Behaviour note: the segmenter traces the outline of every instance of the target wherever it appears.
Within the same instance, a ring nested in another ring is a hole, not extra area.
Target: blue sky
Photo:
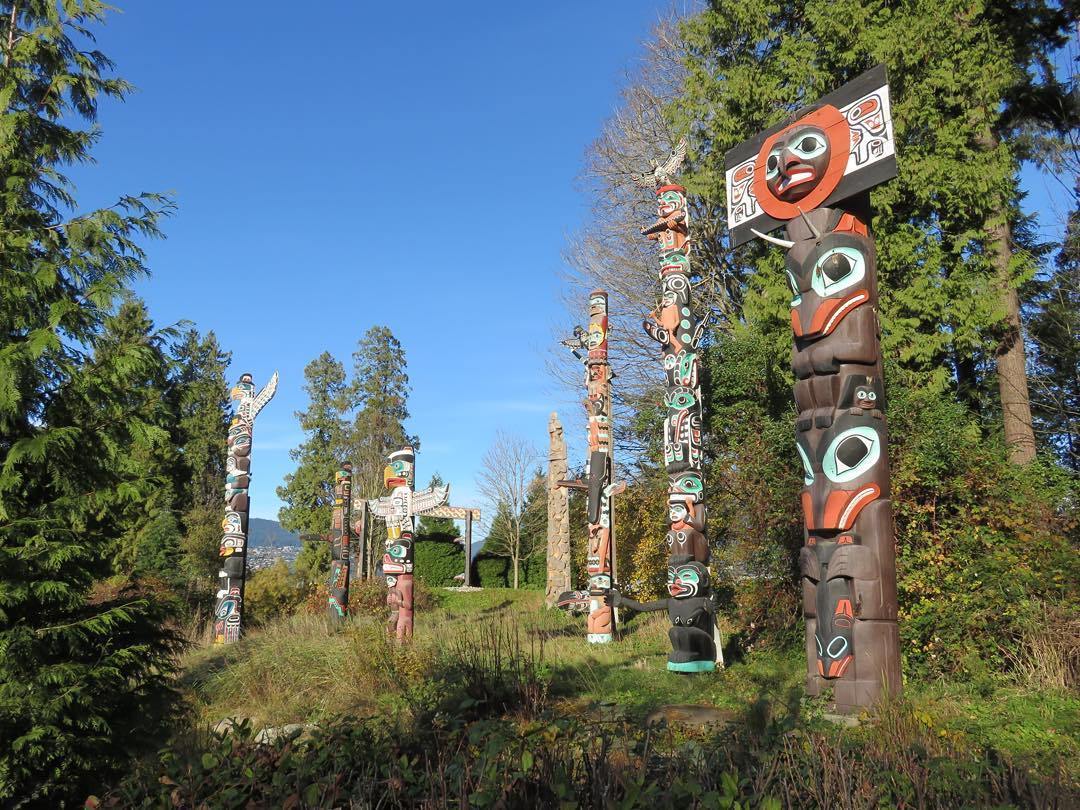
[[[124,104],[103,104],[97,166],[73,171],[82,208],[110,204],[121,193],[172,191],[180,211],[164,224],[168,239],[148,246],[153,279],[137,285],[159,326],[189,318],[201,331],[214,330],[233,357],[230,379],[250,370],[261,387],[276,368],[282,376],[278,394],[255,423],[251,514],[275,519],[280,504],[273,492],[293,466],[287,452],[303,439],[293,412],[305,408],[302,368],[325,349],[348,365],[357,340],[372,324],[387,324],[406,348],[412,387],[409,430],[421,438],[417,480],[424,484],[436,469],[451,485],[455,504],[478,505],[475,479],[482,455],[499,429],[521,434],[546,450],[548,413],[555,408],[565,418],[572,459],[583,458],[579,396],[554,385],[543,364],[565,318],[559,291],[566,236],[580,224],[588,200],[574,187],[586,148],[617,104],[618,91],[667,0],[523,3],[317,3],[301,16],[291,2],[118,0],[125,9],[98,32],[99,47],[117,62],[119,74],[140,88]],[[1064,214],[1060,185],[1029,170],[1025,172],[1029,210],[1043,210],[1043,235],[1052,239]]]
[[[421,438],[417,480],[424,484],[435,470],[451,483],[454,503],[476,503],[475,472],[497,428],[524,435],[546,449],[548,413],[555,408],[578,421],[580,406],[548,380],[543,359],[564,316],[558,293],[566,235],[580,223],[586,200],[574,189],[585,149],[617,102],[618,89],[665,2],[433,3],[319,3],[301,15],[293,3],[261,2],[119,2],[123,9],[98,34],[99,45],[140,90],[124,103],[103,105],[96,167],[74,172],[82,208],[110,203],[120,192],[173,191],[180,211],[164,224],[168,239],[148,245],[153,278],[137,287],[159,325],[190,318],[203,331],[213,329],[233,355],[232,378],[249,370],[261,386],[275,369],[281,374],[279,392],[255,423],[251,514],[274,518],[280,505],[273,491],[293,466],[287,452],[303,439],[293,412],[305,407],[302,368],[325,349],[349,365],[357,339],[374,323],[388,324],[406,350],[412,387],[409,430]]]

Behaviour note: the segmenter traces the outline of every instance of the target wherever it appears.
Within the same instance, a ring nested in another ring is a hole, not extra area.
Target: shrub
[[[1080,556],[1075,553],[1078,514],[1077,483],[1055,466],[1038,462],[1025,468],[1009,463],[1003,444],[983,439],[978,425],[962,406],[924,393],[899,389],[890,405],[893,414],[892,481],[897,533],[897,555],[900,626],[906,672],[971,675],[1004,670],[1017,661],[1026,639],[1031,641],[1031,604],[1038,603],[1075,620],[1080,599]]]
[[[386,603],[387,589],[385,578],[373,578],[365,580],[355,580],[350,584],[349,595],[349,606],[350,614],[356,616],[372,616],[380,618],[389,616]],[[324,584],[317,586],[309,593],[304,603],[304,612],[314,615],[326,615],[328,611],[328,586]],[[427,611],[437,607],[437,600],[432,590],[420,579],[414,577],[413,588],[413,596],[414,610]]]
[[[487,588],[511,588],[513,581],[513,571],[511,559],[507,557],[481,553],[474,559],[474,569],[479,586]],[[546,558],[541,554],[536,554],[522,561],[519,571],[519,588],[542,589],[546,586]]]
[[[303,741],[280,740],[266,745],[255,744],[251,727],[243,726],[228,735],[197,735],[141,766],[102,802],[103,806],[328,807],[341,806],[426,807],[605,807],[800,808],[827,807],[1074,806],[1080,796],[1074,787],[1053,779],[1043,782],[991,752],[972,751],[937,733],[933,726],[902,705],[886,709],[875,724],[846,733],[833,729],[757,727],[748,720],[712,733],[695,733],[685,729],[650,728],[616,719],[603,723],[564,716],[524,722],[502,717],[475,717],[475,702],[463,704],[466,711],[402,729],[389,727],[383,718],[338,718]]]
[[[293,613],[304,603],[308,593],[301,585],[300,581],[283,559],[278,559],[272,566],[256,571],[247,579],[244,590],[245,612],[245,620],[256,626]]]
[[[464,550],[448,535],[420,535],[415,545],[415,578],[431,588],[450,587],[461,583],[454,578],[464,572]]]

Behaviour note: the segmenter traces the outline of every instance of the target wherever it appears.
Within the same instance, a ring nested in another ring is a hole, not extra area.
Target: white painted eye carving
[[[779,175],[783,149],[782,147],[774,147],[769,154],[766,165],[766,179],[773,179]]]
[[[847,640],[841,636],[837,636],[828,644],[827,652],[830,658],[837,659],[844,653],[848,646]],[[841,642],[838,649],[834,653],[833,649],[837,644],[837,642]]]
[[[873,428],[860,426],[844,431],[832,441],[825,453],[822,465],[823,471],[830,480],[836,483],[843,483],[854,479],[864,473],[877,462],[880,456],[880,441],[877,433]]]
[[[797,443],[797,448],[804,467],[804,485],[811,486],[814,481],[814,474],[808,457],[801,444]]]
[[[790,305],[792,307],[798,307],[801,303],[801,293],[799,289],[798,284],[794,276],[790,270],[785,270],[793,296]]]
[[[811,159],[824,153],[828,147],[827,141],[821,136],[810,133],[801,138],[793,145],[789,147],[792,152],[805,160]]]
[[[822,297],[827,297],[853,286],[865,278],[865,259],[859,250],[853,247],[841,246],[828,249],[816,260],[811,285],[815,292]]]

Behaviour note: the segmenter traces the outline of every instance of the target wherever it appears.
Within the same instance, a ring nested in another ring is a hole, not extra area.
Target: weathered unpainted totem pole
[[[411,639],[413,631],[414,517],[427,513],[447,503],[450,486],[432,487],[422,491],[414,491],[415,477],[415,455],[412,447],[407,447],[390,454],[384,472],[384,484],[390,492],[388,496],[367,501],[368,507],[372,514],[386,521],[387,531],[386,550],[383,560],[383,571],[388,586],[387,605],[390,610],[387,627],[388,633],[400,641]]]
[[[793,119],[756,136],[727,153],[728,224],[734,247],[757,236],[785,248],[793,328],[797,446],[804,470],[803,508],[805,545],[801,553],[808,667],[807,692],[814,696],[831,686],[837,710],[848,713],[873,704],[885,690],[894,695],[901,691],[895,567],[884,394],[879,338],[875,244],[870,228],[869,189],[895,176],[896,165],[887,78],[880,65],[800,112]],[[765,235],[786,224],[786,240]]]
[[[640,611],[667,610],[673,626],[668,634],[673,646],[667,665],[669,670],[684,673],[713,671],[722,659],[708,568],[710,549],[705,533],[706,512],[703,498],[702,399],[698,376],[698,348],[707,320],[695,317],[691,307],[689,212],[684,188],[670,181],[685,159],[686,145],[683,140],[663,165],[655,165],[650,173],[633,178],[641,187],[654,188],[658,203],[658,220],[640,231],[659,246],[660,258],[661,303],[650,319],[643,323],[646,333],[661,345],[662,364],[666,374],[665,413],[663,450],[669,482],[668,581],[669,598],[641,604],[612,591],[612,603]]]
[[[328,592],[328,611],[331,622],[339,622],[348,615],[351,551],[352,465],[346,461],[336,474],[335,479],[331,537],[330,538],[332,554]]]
[[[588,608],[587,638],[590,643],[607,643],[614,639],[616,617],[611,605],[606,603],[605,594],[611,589],[615,575],[615,548],[612,521],[612,496],[622,491],[625,485],[613,483],[611,419],[611,368],[608,359],[608,294],[597,289],[590,294],[589,303],[590,320],[587,335],[580,334],[581,348],[588,351],[585,359],[587,398],[584,402],[588,419],[587,435],[589,451],[585,481],[558,481],[563,488],[586,490],[588,531],[587,568],[589,583],[588,591],[569,591],[559,595],[559,607],[574,609]]]
[[[257,393],[250,374],[244,373],[230,393],[230,398],[238,401],[236,412],[229,426],[226,465],[225,502],[225,516],[222,522],[223,534],[219,554],[223,561],[219,576],[221,586],[217,592],[214,616],[214,644],[230,643],[239,639],[242,629],[243,602],[246,571],[251,453],[253,423],[257,415],[273,397],[278,383],[276,371],[264,389]]]
[[[553,412],[549,419],[549,461],[547,479],[548,513],[547,534],[547,560],[546,605],[551,608],[558,603],[560,595],[571,588],[571,557],[569,527],[569,495],[566,488],[559,486],[559,482],[566,479],[568,473],[566,444],[557,414]]]

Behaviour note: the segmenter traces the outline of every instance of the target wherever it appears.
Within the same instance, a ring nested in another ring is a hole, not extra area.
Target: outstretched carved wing
[[[376,516],[385,520],[388,517],[393,514],[392,505],[392,500],[388,497],[367,500],[367,506],[370,512]]]
[[[659,164],[654,160],[652,170],[646,173],[631,173],[631,180],[641,188],[654,188],[669,183],[671,179],[677,172],[685,159],[687,148],[687,141],[684,136],[675,146],[665,161]]]
[[[254,399],[251,412],[251,421],[253,421],[258,414],[273,397],[276,392],[278,381],[278,373],[275,371],[268,383],[259,393]]]
[[[427,489],[413,492],[411,502],[413,515],[421,515],[432,509],[443,505],[448,502],[449,494],[449,485],[432,487]]]

